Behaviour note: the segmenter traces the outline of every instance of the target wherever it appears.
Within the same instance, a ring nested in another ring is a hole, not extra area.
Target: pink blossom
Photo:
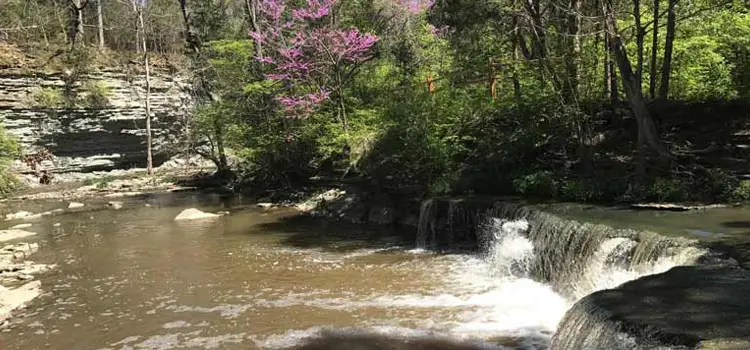
[[[284,109],[287,115],[298,117],[307,117],[329,99],[329,91],[336,89],[340,90],[345,83],[332,77],[348,67],[358,68],[350,64],[364,61],[372,52],[372,48],[378,40],[377,36],[361,32],[356,28],[342,29],[333,27],[326,21],[318,21],[330,14],[336,0],[306,0],[306,6],[287,10],[285,0],[261,0],[261,16],[259,20],[263,29],[260,33],[250,32],[250,37],[257,42],[264,43],[265,56],[255,57],[258,61],[267,65],[270,71],[265,77],[270,80],[284,83],[282,88],[284,92],[275,99]],[[299,93],[304,90],[316,92]]]
[[[293,9],[292,14],[293,18],[300,20],[311,19],[318,19],[328,15],[330,12],[330,8],[334,5],[335,0],[307,0],[307,8]]]

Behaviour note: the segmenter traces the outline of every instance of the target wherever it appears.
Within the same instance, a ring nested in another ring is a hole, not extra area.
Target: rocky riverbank
[[[27,259],[39,249],[39,245],[35,243],[18,242],[19,240],[33,236],[35,233],[18,229],[0,230],[0,242],[17,242],[3,246],[0,250],[0,326],[6,323],[15,310],[23,307],[41,294],[41,282],[35,280],[35,276],[53,269],[55,265],[38,264]]]

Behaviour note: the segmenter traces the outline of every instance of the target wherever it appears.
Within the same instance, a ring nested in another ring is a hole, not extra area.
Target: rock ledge
[[[716,266],[680,266],[663,273],[644,277],[624,284],[617,288],[592,293],[579,301],[567,313],[553,339],[551,349],[581,349],[585,348],[610,349],[622,348],[624,338],[638,348],[672,347],[694,349],[750,349],[750,273],[742,269]]]

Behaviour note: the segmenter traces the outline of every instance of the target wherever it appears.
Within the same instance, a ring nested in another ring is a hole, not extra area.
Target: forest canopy
[[[192,79],[197,104],[186,141],[199,143],[198,152],[214,160],[225,173],[235,173],[242,186],[258,190],[306,184],[313,175],[361,179],[377,190],[417,196],[451,193],[516,194],[577,200],[746,200],[750,186],[740,181],[744,162],[742,133],[750,107],[750,3],[737,0],[434,0],[1,0],[0,39],[7,46],[30,55],[50,57],[56,54],[86,61],[97,55],[139,57],[144,37],[146,50],[153,57],[183,57],[179,71]],[[135,17],[140,7],[144,17],[144,29],[139,32]],[[11,61],[0,57],[1,65]]]

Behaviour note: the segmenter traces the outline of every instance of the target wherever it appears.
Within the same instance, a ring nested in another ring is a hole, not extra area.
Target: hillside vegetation
[[[95,0],[5,0],[0,18],[0,38],[9,49],[0,50],[0,68],[33,60],[35,69],[47,69],[50,61],[70,70],[120,59],[142,62],[144,46],[150,58],[193,78],[197,106],[188,137],[207,141],[195,150],[217,162],[222,176],[232,177],[244,189],[259,191],[307,185],[313,176],[361,181],[373,190],[417,197],[444,194],[512,194],[579,201],[740,201],[750,199],[750,183],[741,180],[748,169],[750,93],[750,14],[747,2],[726,0],[532,0],[528,1],[422,0],[147,0],[117,1]],[[136,24],[139,11],[145,19],[142,31]]]

